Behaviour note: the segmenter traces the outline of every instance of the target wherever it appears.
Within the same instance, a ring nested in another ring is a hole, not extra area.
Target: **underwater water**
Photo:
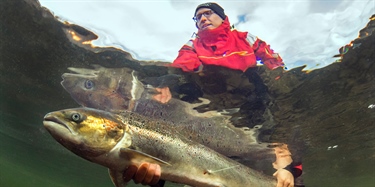
[[[0,186],[8,187],[29,186],[102,186],[113,186],[106,168],[80,158],[56,142],[46,130],[42,123],[44,115],[52,111],[79,106],[61,85],[61,75],[66,72],[68,67],[87,67],[91,64],[99,64],[103,66],[120,68],[125,67],[132,68],[151,77],[166,74],[156,67],[144,68],[127,53],[113,48],[95,51],[71,41],[63,29],[64,25],[38,6],[37,1],[2,1],[0,5],[1,18],[0,23],[0,166]],[[218,108],[222,105],[241,106],[244,115],[248,115],[242,123],[248,123],[250,127],[262,123],[266,129],[262,134],[262,140],[270,142],[284,142],[289,144],[293,154],[297,155],[303,163],[304,170],[303,179],[306,186],[348,186],[369,187],[375,185],[375,79],[375,64],[374,19],[373,17],[360,33],[360,38],[354,42],[356,48],[352,47],[343,56],[341,62],[307,73],[298,68],[282,73],[278,71],[269,71],[259,68],[257,72],[268,91],[270,98],[266,105],[262,103],[258,106],[257,100],[239,99],[238,102],[246,100],[247,104],[213,102],[208,108]],[[211,94],[207,86],[203,90],[209,100],[218,95]],[[239,74],[235,72],[225,72],[221,74],[215,74],[215,76]],[[219,83],[197,81],[204,85],[214,85]],[[272,118],[263,117],[266,110],[271,114]],[[222,77],[215,77],[212,81],[220,81]],[[225,94],[219,96],[232,98]],[[219,91],[220,87],[211,86]],[[240,94],[242,89],[235,93]]]

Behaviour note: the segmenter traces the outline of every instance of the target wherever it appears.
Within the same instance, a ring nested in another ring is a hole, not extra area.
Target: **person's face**
[[[222,24],[223,20],[220,16],[215,13],[215,12],[208,8],[201,8],[200,10],[199,8],[195,16],[197,23],[198,28],[201,30],[210,29],[214,29],[218,27]]]

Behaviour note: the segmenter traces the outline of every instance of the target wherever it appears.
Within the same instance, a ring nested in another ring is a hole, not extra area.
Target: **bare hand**
[[[156,101],[160,101],[159,102],[164,104],[168,102],[172,97],[171,93],[169,89],[169,87],[165,87],[163,88],[156,88],[155,87],[156,91],[160,92],[160,93],[153,96],[153,97]]]
[[[131,165],[126,169],[124,173],[123,178],[125,182],[129,182],[132,178],[136,184],[140,183],[144,185],[154,185],[160,180],[161,174],[161,169],[159,165],[157,164],[147,163],[143,163],[138,167],[135,165]]]
[[[275,150],[276,160],[273,164],[273,166],[276,170],[284,168],[294,161],[292,160],[290,151],[288,150],[288,146],[285,144],[278,144],[280,145],[274,144],[277,145],[274,149]]]
[[[275,187],[294,187],[294,178],[292,174],[287,170],[283,169],[279,169],[272,175],[275,176],[277,179],[277,186]]]

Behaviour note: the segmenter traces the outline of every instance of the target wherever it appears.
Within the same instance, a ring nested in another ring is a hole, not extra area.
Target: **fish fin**
[[[108,172],[109,170],[109,174],[111,179],[113,183],[116,187],[125,187],[126,185],[126,184],[123,179],[123,173],[118,171],[109,169]]]
[[[146,162],[154,163],[159,164],[171,166],[169,163],[160,159],[147,154],[133,149],[125,148],[121,148],[120,151],[120,156],[123,157],[127,157],[131,160],[132,159],[136,159],[137,161]]]
[[[144,84],[140,81],[139,81],[137,72],[136,71],[132,71],[132,86],[131,91],[130,89],[131,95],[133,100],[138,100],[140,99],[145,88]]]

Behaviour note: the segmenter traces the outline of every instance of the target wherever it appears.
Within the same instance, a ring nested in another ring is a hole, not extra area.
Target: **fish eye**
[[[78,113],[74,113],[71,115],[71,119],[76,122],[78,122],[82,121],[81,115]]]
[[[85,88],[88,89],[92,89],[94,86],[94,82],[90,80],[86,80],[85,83]]]

